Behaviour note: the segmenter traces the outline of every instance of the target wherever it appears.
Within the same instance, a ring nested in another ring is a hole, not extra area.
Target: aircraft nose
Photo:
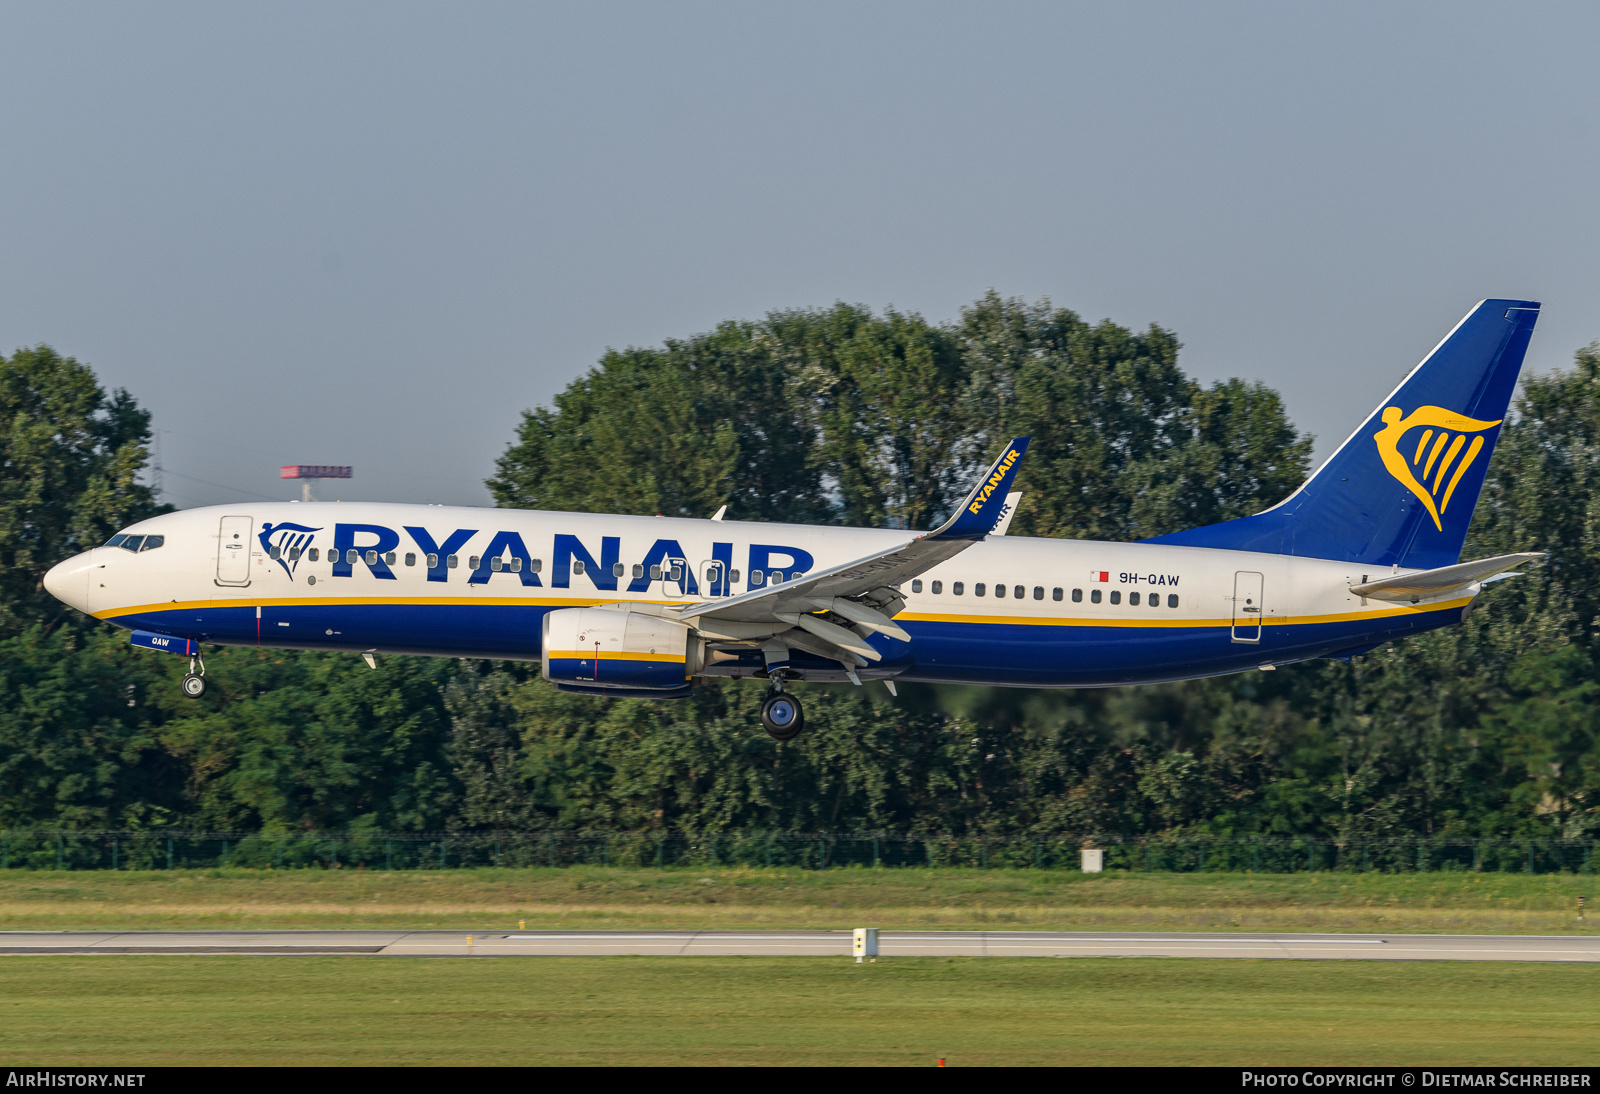
[[[57,564],[44,574],[43,583],[45,590],[59,600],[81,611],[88,611],[90,572],[92,568],[90,554],[86,552]]]

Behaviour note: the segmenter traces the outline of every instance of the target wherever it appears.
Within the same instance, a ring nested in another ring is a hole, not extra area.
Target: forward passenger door
[[[227,586],[245,586],[249,584],[251,535],[253,528],[253,518],[249,516],[223,516],[220,521],[216,584]]]

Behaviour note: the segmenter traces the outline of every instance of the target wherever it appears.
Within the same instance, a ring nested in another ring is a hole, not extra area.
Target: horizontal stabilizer
[[[1359,596],[1399,602],[1417,602],[1450,594],[1531,561],[1545,557],[1544,552],[1522,552],[1374,580],[1350,586],[1351,592]]]

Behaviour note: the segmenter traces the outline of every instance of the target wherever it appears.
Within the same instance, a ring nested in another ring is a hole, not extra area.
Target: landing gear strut
[[[185,696],[192,699],[198,699],[205,694],[207,687],[204,677],[205,669],[203,658],[197,653],[191,656],[190,672],[182,679],[181,688]]]
[[[781,678],[774,678],[772,691],[764,702],[761,712],[762,726],[770,736],[779,741],[788,741],[799,735],[804,727],[803,711],[798,699],[783,691]]]

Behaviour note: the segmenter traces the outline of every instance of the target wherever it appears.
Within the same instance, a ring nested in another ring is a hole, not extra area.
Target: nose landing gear
[[[782,678],[774,678],[771,692],[761,708],[761,719],[763,727],[770,736],[779,741],[789,741],[799,735],[804,727],[803,711],[798,699],[782,690]]]
[[[197,653],[191,656],[190,671],[182,680],[181,687],[183,693],[187,698],[198,699],[205,694],[207,687],[204,677],[205,669],[203,658]]]

